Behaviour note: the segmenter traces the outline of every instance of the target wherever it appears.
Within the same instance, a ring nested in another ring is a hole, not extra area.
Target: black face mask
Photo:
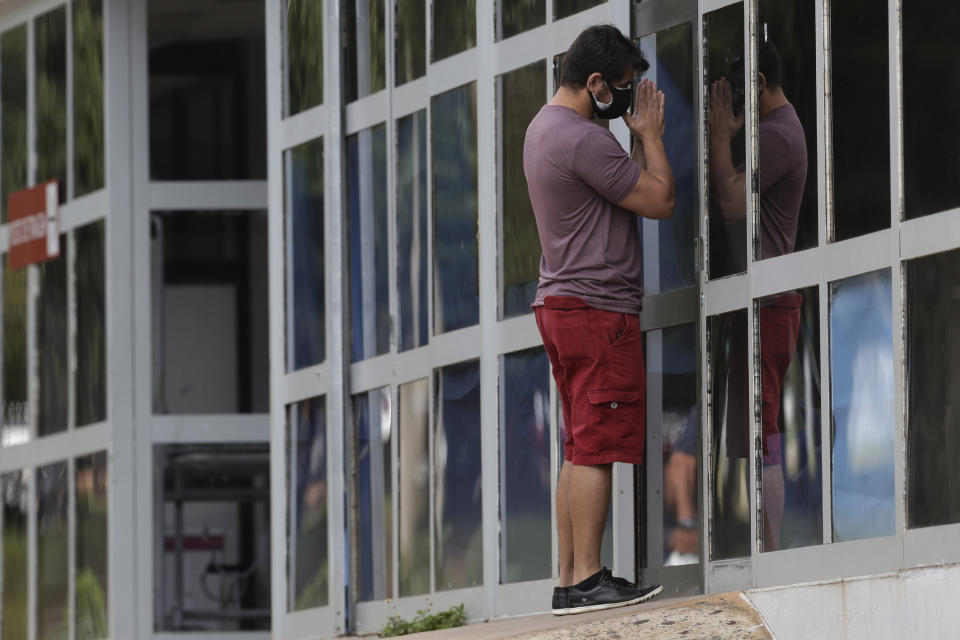
[[[588,90],[588,94],[591,100],[595,117],[602,119],[615,119],[621,117],[632,107],[633,86],[632,82],[629,87],[621,88],[609,85],[605,80],[603,81],[611,93],[611,101],[607,103],[603,103],[597,100],[593,93]]]

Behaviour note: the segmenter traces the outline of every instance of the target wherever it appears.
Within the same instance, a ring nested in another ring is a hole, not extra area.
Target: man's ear
[[[587,89],[600,99],[604,100],[608,99],[606,86],[603,80],[602,74],[598,72],[594,72],[588,76],[586,85]]]
[[[762,72],[758,72],[757,76],[758,82],[758,87],[759,91],[763,91],[768,88],[766,76]]]

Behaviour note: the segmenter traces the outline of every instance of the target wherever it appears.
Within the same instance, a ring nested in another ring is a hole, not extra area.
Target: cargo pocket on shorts
[[[636,390],[589,390],[587,394],[588,401],[591,406],[593,429],[606,440],[612,443],[627,444],[633,435],[639,434],[642,441],[642,417],[640,413],[640,406],[641,392]]]

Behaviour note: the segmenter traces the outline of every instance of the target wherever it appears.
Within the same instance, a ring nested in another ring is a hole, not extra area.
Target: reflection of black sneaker
[[[662,586],[656,585],[645,587],[635,585],[624,579],[614,577],[608,569],[603,569],[578,584],[568,588],[566,608],[554,606],[553,613],[557,615],[575,614],[637,604],[651,599],[662,592]],[[558,597],[555,589],[554,603],[558,602]],[[562,604],[562,597],[558,603]]]
[[[555,615],[563,615],[567,613],[569,608],[569,587],[555,587],[553,591],[552,604],[552,610]]]

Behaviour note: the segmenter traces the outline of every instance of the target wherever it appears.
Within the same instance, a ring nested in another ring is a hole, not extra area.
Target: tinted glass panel
[[[426,15],[425,0],[395,0],[395,85],[400,85],[424,75],[426,70]]]
[[[604,3],[607,0],[553,0],[554,10],[554,15],[555,19],[560,19]]]
[[[0,141],[3,151],[2,163],[0,163],[0,212],[2,212],[2,222],[7,222],[8,195],[27,187],[28,171],[27,153],[28,149],[27,132],[27,26],[25,24],[0,34],[0,68],[4,69],[0,77],[0,109],[2,113],[0,120]]]
[[[253,2],[175,4],[165,0],[149,0],[149,61],[150,175],[153,180],[221,180],[266,178],[266,98],[265,35],[263,3]]]
[[[343,61],[344,95],[345,102],[351,102],[382,90],[385,86],[385,40],[384,7],[385,0],[344,0],[341,11],[344,24],[344,46],[346,50]]]
[[[960,114],[954,109],[941,110],[941,105],[960,103],[960,56],[956,56],[956,40],[960,25],[960,4],[950,3],[944,4],[935,0],[911,0],[902,6],[902,76],[905,214],[909,219],[960,206]],[[938,91],[929,91],[931,79],[937,79]]]
[[[436,372],[436,397],[434,447],[435,589],[439,591],[481,585],[483,580],[482,557],[482,493],[480,399],[480,373],[479,360],[442,368]]]
[[[60,462],[37,469],[37,535],[36,539],[37,573],[36,627],[38,640],[65,640],[68,636],[68,575],[69,571],[68,548],[68,495],[67,462]]]
[[[38,184],[50,179],[58,179],[61,204],[65,200],[67,177],[67,96],[66,7],[61,7],[38,17],[34,23],[34,49],[36,69],[35,99],[36,103],[36,144],[37,162],[35,179]]]
[[[315,0],[288,0],[284,4],[286,11],[284,23],[286,40],[286,86],[285,115],[293,115],[323,102],[323,3]]]
[[[751,503],[748,478],[750,443],[749,438],[749,399],[747,333],[747,314],[746,309],[708,318],[711,419],[711,484],[712,524],[710,550],[712,560],[746,557],[751,554],[750,535],[750,515]]]
[[[687,23],[641,38],[638,44],[651,65],[645,77],[651,79],[665,95],[667,107],[665,111],[666,125],[663,141],[675,180],[676,202],[671,219],[656,221],[641,221],[644,261],[644,285],[647,295],[661,293],[693,285],[695,281],[694,272],[694,252],[698,221],[697,210],[699,201],[697,179],[698,161],[695,119],[697,97],[695,93],[696,62],[694,56],[692,25]]]
[[[817,287],[760,299],[757,306],[760,352],[762,448],[763,551],[773,551],[822,543],[822,502],[819,339],[819,301]]]
[[[9,256],[4,254],[3,287],[3,304],[0,310],[2,317],[3,362],[2,375],[3,411],[0,426],[0,445],[5,446],[22,442],[30,438],[30,431],[28,410],[27,369],[27,269],[9,270]]]
[[[428,255],[426,113],[425,109],[397,121],[397,266],[399,345],[400,351],[426,345],[428,338]]]
[[[833,166],[833,240],[841,240],[890,227],[890,114],[888,105],[889,85],[888,12],[869,0],[847,0],[830,4],[831,53]],[[864,95],[876,96],[867,109],[862,100]],[[924,31],[928,30],[931,20],[925,19]],[[925,96],[904,97],[908,102]],[[938,21],[941,9],[938,4]]]
[[[771,77],[767,81],[776,85],[775,50],[780,56],[781,88],[788,105],[781,106],[765,94],[760,96],[759,147],[758,167],[759,179],[759,224],[760,258],[770,258],[817,245],[817,120],[817,65],[810,62],[816,59],[816,0],[759,0],[759,71]],[[775,96],[775,87],[770,87],[770,93]]]
[[[318,138],[285,152],[285,197],[284,201],[285,237],[286,369],[291,371],[322,362],[325,358],[324,203],[323,140]]]
[[[433,15],[432,51],[431,60],[435,62],[474,47],[476,43],[476,0],[431,0],[431,4]]]
[[[646,333],[645,353],[647,366],[648,415],[661,417],[661,425],[651,424],[648,434],[650,456],[662,455],[663,473],[662,516],[662,549],[654,551],[661,557],[657,559],[651,558],[650,565],[657,566],[661,560],[665,567],[697,563],[699,559],[698,479],[697,460],[699,445],[699,416],[697,406],[696,346],[697,334],[695,325],[682,325]]]
[[[501,543],[501,582],[506,583],[548,578],[552,576],[552,541],[550,455],[550,400],[549,391],[550,365],[544,349],[539,348],[502,356],[500,457]]]
[[[76,331],[76,350],[77,366],[74,374],[76,394],[76,422],[78,426],[104,421],[106,417],[106,336],[105,263],[104,244],[105,222],[99,221],[76,229],[75,233],[77,253],[75,269]]]
[[[74,0],[72,13],[73,29],[74,153],[73,157],[74,177],[74,195],[78,196],[104,187],[104,101],[103,64],[103,17],[102,0]]]
[[[0,635],[5,640],[27,640],[28,636],[27,624],[28,614],[27,594],[28,590],[27,578],[28,540],[28,479],[27,472],[21,471],[4,475],[0,479],[3,503],[2,538],[2,573],[3,587],[0,602],[3,614],[0,618]]]
[[[328,490],[325,397],[318,397],[287,406],[287,454],[289,467],[288,518],[289,533],[287,566],[288,580],[288,606],[291,611],[326,606],[329,601],[328,517]]]
[[[960,471],[956,463],[960,453],[960,418],[953,410],[954,400],[960,396],[960,336],[957,330],[960,311],[957,294],[960,289],[960,249],[907,262],[907,366],[908,412],[907,416],[908,450],[907,482],[908,496],[908,523],[912,528],[960,522]]]
[[[744,43],[743,2],[704,15],[703,30],[708,102],[707,138],[709,145],[708,165],[709,185],[709,278],[716,278],[744,272],[747,260],[746,205],[747,184],[744,171],[745,166],[746,142],[743,124],[744,97],[742,87],[735,87],[738,74],[742,77]],[[727,78],[734,80],[733,86]]]
[[[67,301],[67,268],[68,260],[66,236],[60,236],[60,257],[39,265],[39,293],[36,304],[36,338],[38,347],[37,372],[39,384],[39,398],[37,422],[37,432],[41,437],[67,429],[67,388],[68,384],[67,347],[68,334]]]
[[[434,329],[437,334],[477,324],[479,320],[477,234],[478,221],[477,196],[476,84],[472,83],[432,98],[432,148],[434,251]]]
[[[108,564],[107,545],[108,533],[107,456],[106,451],[92,455],[77,458],[75,462],[76,499],[75,620],[77,640],[100,640],[109,636],[108,611]]]
[[[431,590],[430,565],[430,505],[429,422],[430,385],[428,378],[416,381],[399,386],[398,444],[399,512],[398,520],[399,548],[399,593],[401,597],[426,593]]]
[[[497,12],[497,40],[504,39],[545,24],[546,16],[546,0],[501,0]]]
[[[386,144],[386,126],[380,125],[371,129],[367,129],[347,138],[347,187],[351,320],[351,359],[357,361],[385,353],[390,349],[390,323],[388,301],[388,270]]]
[[[357,476],[355,488],[358,518],[357,543],[357,588],[359,601],[381,600],[393,597],[392,579],[393,573],[392,533],[393,529],[392,507],[393,503],[391,445],[392,425],[391,396],[389,387],[354,396],[353,401],[355,424],[355,468]]]
[[[264,212],[204,212],[156,212],[152,217],[153,322],[154,350],[154,412],[162,414],[243,413],[267,413],[269,409],[268,321],[266,216]]]
[[[841,541],[894,534],[895,519],[894,480],[894,380],[891,276],[889,271],[880,271],[832,283],[830,287],[830,334],[833,443],[833,518],[834,540]]]
[[[155,544],[162,545],[154,555],[160,562],[154,567],[155,625],[157,631],[226,632],[265,630],[270,629],[270,515],[269,454],[267,444],[192,444],[155,447],[155,467],[162,476],[162,491],[157,491],[156,513],[163,513]]]
[[[540,245],[537,227],[529,197],[523,166],[523,147],[518,143],[524,139],[526,128],[544,104],[546,95],[546,64],[541,61],[498,77],[498,99],[500,118],[499,140],[501,229],[502,249],[502,318],[531,313],[530,305],[535,297],[539,277]]]

